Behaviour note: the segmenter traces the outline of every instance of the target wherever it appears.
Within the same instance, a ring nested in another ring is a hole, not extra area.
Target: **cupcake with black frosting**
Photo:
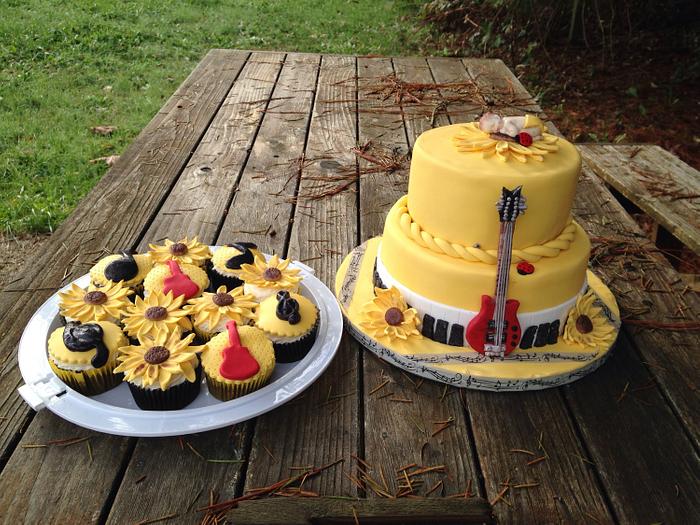
[[[170,260],[174,260],[182,264],[192,264],[203,268],[212,256],[208,246],[198,241],[196,236],[192,239],[185,238],[175,242],[169,239],[165,239],[164,245],[149,244],[149,252],[154,264],[164,264]]]
[[[240,278],[241,266],[245,264],[252,264],[259,253],[255,244],[248,242],[238,242],[219,247],[214,253],[211,260],[211,266],[209,269],[209,275],[212,289],[215,290],[221,286],[225,286],[229,289],[236,288],[244,284]]]
[[[69,323],[64,327],[56,329],[50,336],[48,342],[48,361],[55,374],[72,389],[84,395],[90,396],[100,394],[120,384],[122,379],[120,375],[115,374],[114,370],[117,365],[118,348],[127,344],[127,339],[118,326],[110,322],[102,321],[91,323]]]
[[[137,345],[125,346],[119,349],[119,363],[114,372],[122,372],[137,406],[143,410],[178,410],[188,405],[199,395],[201,380],[201,368],[198,355],[205,347],[201,346],[190,346],[195,334],[188,335],[183,340],[177,331],[170,334],[162,332],[155,337],[143,340]]]
[[[317,307],[307,298],[301,295],[283,290],[263,301],[258,307],[256,326],[261,329],[272,342],[277,362],[285,363],[294,362],[302,359],[309,352],[315,341],[318,327],[319,313]]]
[[[122,281],[124,285],[139,293],[143,291],[143,282],[146,276],[153,266],[151,258],[149,254],[133,254],[125,251],[120,254],[111,255],[103,258],[90,270],[90,276],[92,284],[97,287],[102,287],[109,283],[116,283]]]

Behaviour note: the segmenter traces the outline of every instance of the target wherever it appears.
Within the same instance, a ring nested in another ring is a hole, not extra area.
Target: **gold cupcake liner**
[[[107,364],[100,368],[81,371],[74,371],[61,369],[49,358],[48,360],[51,367],[54,372],[67,386],[80,393],[87,396],[94,396],[105,392],[121,384],[123,378],[123,374],[114,374],[113,371],[116,366],[116,362]]]
[[[222,401],[227,401],[244,396],[263,387],[271,375],[271,370],[269,374],[260,376],[254,379],[250,379],[239,383],[231,384],[216,380],[205,373],[206,380],[209,391],[214,397]]]

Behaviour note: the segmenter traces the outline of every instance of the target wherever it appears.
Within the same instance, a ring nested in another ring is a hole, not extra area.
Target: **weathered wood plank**
[[[5,524],[30,523],[95,523],[101,520],[104,502],[108,499],[113,481],[122,469],[122,462],[130,450],[132,440],[101,434],[77,427],[45,410],[36,416],[23,437],[22,443],[12,454],[0,478],[0,522]]]
[[[320,525],[346,523],[379,524],[395,523],[408,524],[471,524],[494,523],[488,503],[482,499],[477,498],[466,500],[434,500],[424,499],[382,500],[315,498],[287,499],[243,501],[236,510],[231,511],[228,515],[234,523],[242,525],[305,525],[316,524]]]
[[[464,399],[471,422],[487,495],[490,501],[495,501],[504,489],[508,488],[507,498],[511,506],[501,500],[494,505],[494,511],[499,520],[505,523],[525,523],[534,515],[540,522],[570,522],[591,520],[590,515],[603,522],[612,521],[594,474],[586,464],[570,456],[574,454],[584,457],[585,453],[578,437],[560,393],[556,389],[530,393],[508,394],[464,391]],[[444,59],[427,59],[437,82],[446,82],[460,77],[458,67],[462,67],[461,78],[472,79],[484,99],[484,109],[505,113],[522,113],[521,106],[514,107],[514,101],[532,111],[536,111],[527,92],[511,78],[507,69],[501,61],[465,60],[463,66],[457,62]],[[527,449],[538,455],[538,439],[541,434],[549,459],[527,467],[526,462],[535,458],[512,452],[513,449]],[[502,484],[510,482],[514,485],[533,483],[538,485],[521,489],[509,488]]]
[[[202,242],[213,243],[217,231],[256,137],[265,132],[261,125],[284,59],[284,54],[252,53],[183,173],[137,248],[142,251],[148,250],[148,243],[166,238],[178,239],[186,235],[198,235]],[[197,523],[202,515],[195,510],[208,501],[210,490],[223,499],[235,496],[244,459],[244,446],[252,428],[252,423],[244,423],[233,430],[226,428],[178,441],[173,439],[140,439],[137,444],[109,515],[109,523],[127,523],[170,514],[176,512],[180,523]],[[236,460],[240,462],[211,462],[210,459]],[[198,500],[186,507],[201,490]],[[135,483],[146,474],[148,481]]]
[[[321,466],[340,459],[344,462],[307,481],[303,488],[323,494],[357,495],[357,489],[342,473],[350,468],[350,455],[358,452],[359,441],[358,416],[358,346],[345,338],[335,359],[325,374],[298,399],[271,413],[258,418],[247,472],[246,489],[265,486],[290,476],[292,466]],[[355,192],[346,191],[314,201],[305,197],[328,185],[319,180],[350,169],[354,174],[355,160],[352,150],[356,141],[355,101],[356,97],[356,72],[355,59],[351,57],[323,57],[305,154],[308,162],[302,173],[288,255],[314,267],[320,279],[329,285],[343,256],[357,244],[357,210]]]
[[[421,477],[422,484],[414,493],[422,496],[432,489],[435,496],[465,491],[469,483],[478,488],[475,459],[472,455],[464,411],[456,389],[450,389],[449,397],[440,384],[411,377],[381,361],[368,351],[363,354],[364,422],[365,461],[370,465],[368,474],[382,484],[382,474],[386,479],[390,495],[399,493],[398,470],[405,465],[445,466],[446,474],[435,472]],[[374,93],[378,80],[395,73],[390,59],[360,59],[358,60],[359,122],[359,143],[372,145],[366,154],[376,156],[390,153],[398,157],[407,154],[409,145],[401,116],[386,111],[396,107],[393,100]],[[390,172],[364,173],[378,166],[360,157],[360,225],[362,241],[382,233],[386,214],[391,206],[407,191],[409,161],[405,159],[400,170]],[[424,60],[423,67],[405,67],[396,73],[399,80],[411,83],[429,83],[433,80]],[[424,112],[425,108],[413,101],[406,101],[401,107],[411,137],[423,123],[431,124],[422,114],[418,120],[409,118],[416,108]],[[451,424],[439,434],[432,434],[441,427],[433,422],[452,420]],[[376,493],[368,489],[368,497],[377,497]]]
[[[123,155],[119,162],[105,175],[69,218],[54,233],[41,253],[22,271],[20,280],[11,284],[0,293],[0,333],[3,343],[0,353],[0,417],[5,418],[0,426],[0,457],[6,458],[17,439],[18,432],[26,423],[30,411],[15,391],[21,380],[16,359],[16,344],[26,323],[37,307],[63,283],[84,273],[104,249],[110,252],[134,245],[170,190],[243,66],[248,54],[234,51],[216,51],[208,54]],[[129,219],[115,220],[115,216]]]
[[[591,169],[606,182],[629,199],[682,242],[696,253],[700,253],[700,172],[681,161],[678,157],[658,146],[652,145],[604,145],[591,144],[579,146],[579,150]]]

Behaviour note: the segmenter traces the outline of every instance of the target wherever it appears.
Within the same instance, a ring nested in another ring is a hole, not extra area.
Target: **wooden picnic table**
[[[211,245],[250,239],[262,249],[306,262],[329,286],[344,255],[367,238],[381,234],[386,211],[407,188],[409,153],[418,134],[434,126],[471,120],[487,109],[512,114],[542,110],[500,60],[441,58],[387,58],[228,50],[211,50],[110,170],[0,296],[0,521],[7,523],[134,523],[160,519],[162,523],[214,522],[215,516],[199,509],[303,473],[304,479],[276,491],[298,497],[250,500],[227,514],[235,523],[306,523],[307,516],[345,515],[346,523],[394,513],[462,515],[463,521],[513,523],[686,523],[700,515],[698,438],[700,434],[697,317],[699,301],[585,163],[573,212],[593,241],[592,266],[615,291],[625,322],[611,359],[598,371],[568,386],[538,392],[492,393],[455,389],[405,374],[372,356],[346,335],[330,369],[298,399],[244,424],[181,438],[137,439],[98,434],[75,426],[45,410],[35,414],[15,392],[21,381],[15,349],[29,316],[56,288],[85,273],[98,257],[126,248],[145,250],[149,242],[195,235]],[[385,497],[405,494],[400,502]]]

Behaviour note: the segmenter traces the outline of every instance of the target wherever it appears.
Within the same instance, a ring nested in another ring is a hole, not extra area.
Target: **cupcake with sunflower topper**
[[[171,291],[175,297],[184,296],[185,300],[200,296],[205,289],[209,286],[209,280],[205,271],[199,267],[191,264],[179,263],[174,260],[169,260],[164,264],[158,264],[149,272],[144,281],[144,296],[146,297],[152,292],[159,291],[166,294]]]
[[[258,306],[252,295],[244,294],[243,287],[238,287],[230,291],[223,284],[213,293],[204,292],[201,297],[191,299],[184,308],[185,312],[191,316],[195,332],[203,341],[208,341],[216,334],[226,330],[226,324],[233,319],[239,325],[244,325],[255,319],[254,309]]]
[[[154,338],[161,333],[172,333],[176,332],[180,334],[188,331],[192,328],[186,312],[182,308],[186,298],[182,295],[175,297],[171,291],[164,293],[160,291],[154,291],[145,298],[137,297],[133,305],[129,307],[123,321],[126,333],[135,341],[142,340],[149,338]]]
[[[204,350],[204,346],[191,346],[195,334],[189,334],[183,340],[178,332],[169,333],[161,332],[155,337],[141,340],[138,345],[125,346],[119,349],[118,359],[120,363],[114,371],[124,373],[124,378],[138,407],[144,410],[178,410],[188,405],[199,395],[201,380],[201,369],[199,362],[198,353]]]
[[[390,289],[375,288],[375,298],[363,307],[363,319],[359,324],[372,337],[381,342],[405,341],[414,338],[419,339],[423,337],[420,331],[420,321],[416,310],[408,306],[398,289],[392,286]]]
[[[209,390],[212,395],[219,400],[226,401],[241,397],[262,387],[271,376],[275,366],[275,353],[271,342],[260,329],[252,326],[238,326],[235,321],[229,321],[226,326],[226,331],[215,336],[207,343],[206,348],[201,357],[202,365]]]
[[[142,293],[143,289],[143,281],[153,266],[150,255],[148,254],[132,254],[125,251],[120,254],[111,255],[103,258],[96,263],[90,270],[90,278],[93,285],[99,288],[111,283],[116,283],[122,281],[124,285],[132,289],[137,293]]]
[[[108,321],[118,324],[126,312],[128,307],[132,304],[128,297],[134,292],[120,282],[116,283],[110,282],[99,289],[91,284],[86,290],[73,283],[68,291],[59,292],[59,312],[64,318],[66,322],[78,321],[82,323],[88,323],[94,321]]]
[[[129,342],[117,324],[105,321],[83,323],[71,322],[66,325],[53,331],[48,339],[48,362],[55,374],[67,385],[74,390],[84,395],[89,396],[100,394],[121,384],[122,377],[114,373],[117,362],[118,349]]]
[[[590,289],[578,298],[575,305],[569,313],[563,332],[563,340],[567,343],[579,347],[598,348],[610,346],[615,341],[619,328],[619,321],[614,320],[611,314],[605,310],[603,304],[593,291]]]
[[[253,263],[242,265],[241,278],[244,282],[244,292],[253,295],[258,302],[262,302],[266,298],[274,295],[278,292],[284,290],[292,293],[298,291],[301,279],[300,270],[289,267],[291,259],[280,259],[278,255],[273,255],[267,262],[264,256],[257,254]]]
[[[164,245],[149,244],[149,250],[152,260],[155,264],[164,264],[170,260],[174,260],[181,264],[189,264],[201,267],[204,267],[211,257],[211,252],[208,246],[199,242],[196,236],[192,239],[185,238],[176,242],[169,239],[164,240]]]
[[[319,312],[316,306],[307,298],[299,294],[282,290],[264,300],[258,308],[256,326],[265,332],[266,336],[272,341],[277,362],[286,363],[298,361],[308,354],[316,338],[319,319]]]
[[[229,289],[233,289],[244,284],[240,278],[242,264],[253,264],[256,256],[261,255],[254,243],[246,242],[237,242],[219,247],[214,253],[211,260],[211,266],[209,269],[209,275],[213,290],[221,286],[225,286]]]

